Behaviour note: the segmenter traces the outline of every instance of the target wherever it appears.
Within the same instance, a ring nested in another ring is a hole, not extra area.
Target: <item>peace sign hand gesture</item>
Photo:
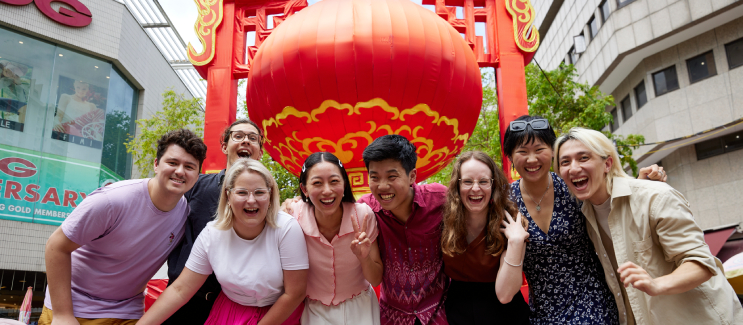
[[[371,248],[372,243],[367,234],[366,231],[368,214],[366,214],[363,220],[361,226],[357,224],[356,218],[352,217],[352,223],[354,230],[355,239],[351,243],[350,247],[352,251],[357,257],[361,261],[365,260],[369,255]]]

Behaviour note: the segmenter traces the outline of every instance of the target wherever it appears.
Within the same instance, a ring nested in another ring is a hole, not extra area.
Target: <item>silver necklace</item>
[[[540,199],[539,203],[538,203],[530,196],[528,192],[525,191],[528,197],[536,204],[536,208],[537,212],[540,212],[541,210],[541,203],[549,189],[551,182],[551,181],[548,177],[548,184],[543,195]]]

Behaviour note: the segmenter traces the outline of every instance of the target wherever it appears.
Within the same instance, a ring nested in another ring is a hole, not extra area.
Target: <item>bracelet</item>
[[[516,265],[509,263],[505,258],[503,259],[505,263],[513,267],[518,267],[522,266],[523,262],[523,259],[522,262],[517,265]]]

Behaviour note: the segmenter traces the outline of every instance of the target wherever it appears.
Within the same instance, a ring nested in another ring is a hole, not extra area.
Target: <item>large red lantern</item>
[[[262,43],[252,62],[248,78],[247,102],[250,117],[261,125],[266,136],[265,150],[277,161],[291,172],[298,175],[305,158],[315,151],[333,152],[345,164],[355,193],[368,192],[367,175],[361,153],[375,138],[389,134],[402,134],[417,146],[418,154],[418,181],[422,180],[442,169],[460,152],[476,124],[482,101],[481,78],[477,60],[469,45],[453,27],[434,13],[408,0],[323,0],[287,18]]]

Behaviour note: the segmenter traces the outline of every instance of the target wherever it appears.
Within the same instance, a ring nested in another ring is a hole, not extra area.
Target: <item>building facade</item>
[[[191,99],[192,92],[161,50],[126,4],[111,0],[69,0],[54,2],[46,0],[18,6],[0,1],[0,148],[0,318],[16,318],[27,288],[31,287],[34,294],[32,321],[38,318],[42,307],[46,281],[44,251],[47,238],[86,195],[101,186],[132,177],[132,160],[123,143],[136,132],[135,119],[150,117],[161,108],[162,93],[170,89]]]
[[[574,64],[579,75],[579,81],[598,86],[603,92],[613,95],[617,106],[607,108],[615,122],[604,129],[621,135],[642,134],[647,144],[635,151],[633,156],[641,167],[656,164],[662,165],[669,174],[668,183],[686,195],[699,226],[705,229],[740,223],[743,217],[738,209],[743,203],[743,150],[743,105],[743,31],[743,1],[723,0],[566,0],[541,2],[537,19],[543,40],[535,58],[546,69],[557,69],[561,63]]]

